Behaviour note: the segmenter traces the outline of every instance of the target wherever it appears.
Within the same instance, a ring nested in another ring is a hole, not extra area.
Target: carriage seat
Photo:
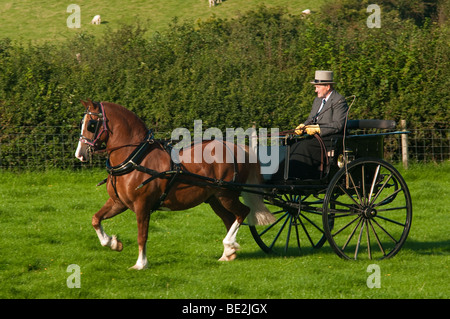
[[[350,151],[352,157],[356,158],[363,157],[375,157],[382,158],[384,149],[383,136],[379,134],[363,134],[353,135],[348,131],[355,130],[367,130],[371,129],[392,130],[396,129],[396,122],[392,120],[368,119],[363,119],[359,120],[347,120],[345,140],[346,145],[345,146],[347,152]],[[331,163],[335,165],[337,162],[337,156],[343,153],[343,136],[336,135],[332,140],[331,147],[327,148],[328,153],[327,154]]]
[[[347,123],[347,129],[395,129],[396,127],[396,122],[392,120],[388,120],[368,119],[364,119],[360,120],[348,120]]]

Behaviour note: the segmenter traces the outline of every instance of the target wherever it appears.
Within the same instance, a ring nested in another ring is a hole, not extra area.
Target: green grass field
[[[102,224],[109,235],[116,234],[125,246],[119,254],[101,246],[91,224],[91,217],[107,199],[105,187],[94,186],[107,175],[103,170],[59,171],[14,173],[6,171],[0,173],[0,299],[77,298],[124,298],[186,299],[195,298],[255,299],[276,298],[290,299],[305,298],[420,298],[450,298],[448,279],[450,247],[448,203],[450,199],[450,162],[439,165],[414,166],[408,171],[400,170],[410,187],[413,203],[413,218],[411,232],[403,249],[392,259],[380,261],[345,261],[337,257],[328,244],[318,251],[305,250],[303,255],[298,257],[279,257],[267,255],[260,250],[246,227],[242,227],[238,235],[238,240],[242,247],[235,261],[228,263],[217,262],[223,251],[222,241],[226,229],[207,204],[182,212],[157,212],[152,215],[149,236],[149,269],[142,271],[128,270],[137,260],[137,231],[134,213],[128,211]],[[227,0],[217,7],[209,8],[207,0],[135,0],[125,1],[110,0],[80,1],[18,0],[0,2],[0,38],[9,37],[15,41],[36,43],[64,41],[84,32],[96,35],[140,19],[151,32],[164,30],[176,15],[182,21],[194,21],[207,18],[214,14],[219,17],[230,18],[253,8],[263,1],[253,0]],[[266,5],[287,7],[294,14],[306,9],[316,10],[326,1],[298,0],[266,0]],[[65,23],[69,15],[65,10],[73,2],[81,7],[81,29],[69,29]],[[367,267],[377,263],[381,272],[381,288],[369,289],[366,284],[368,276]],[[80,288],[68,288],[67,281],[71,273],[66,270],[72,264],[78,265],[81,271]],[[96,26],[88,24],[96,13],[102,16],[103,24]]]
[[[213,14],[224,19],[234,17],[241,13],[253,9],[259,4],[263,3],[272,6],[279,6],[287,8],[292,12],[298,14],[305,9],[318,10],[324,1],[303,0],[299,1],[279,0],[227,0],[214,7],[210,8],[207,0],[168,0],[164,1],[156,0],[130,0],[125,2],[116,0],[96,0],[92,1],[82,0],[72,1],[36,0],[32,1],[22,0],[2,1],[0,5],[0,38],[9,37],[15,40],[24,42],[31,41],[39,43],[46,41],[60,41],[66,39],[70,39],[80,32],[95,34],[101,34],[109,29],[114,29],[124,24],[132,24],[138,21],[145,24],[151,32],[165,30],[174,17],[178,17],[180,21],[194,22],[199,19],[206,20]],[[68,29],[66,21],[73,11],[67,12],[68,4],[79,4],[81,16],[81,29]],[[92,19],[97,13],[102,16],[102,25],[90,25]]]
[[[411,191],[413,203],[413,219],[411,231],[407,241],[398,255],[388,260],[345,261],[336,256],[327,243],[317,252],[305,249],[303,255],[295,257],[268,256],[259,249],[247,228],[243,226],[237,236],[242,248],[234,262],[225,263],[216,261],[222,254],[222,240],[225,235],[225,229],[221,221],[206,204],[183,212],[157,212],[152,215],[149,236],[148,255],[150,267],[143,271],[127,270],[137,259],[137,231],[134,213],[128,211],[102,224],[109,235],[116,234],[123,241],[124,249],[119,253],[101,246],[91,224],[91,217],[103,204],[107,198],[105,186],[95,187],[96,183],[107,175],[103,170],[71,172],[61,171],[13,173],[3,171],[0,177],[0,298],[157,298],[177,299],[204,298],[236,299],[247,298],[332,298],[448,298],[450,294],[448,281],[450,247],[448,206],[450,185],[450,164],[416,166],[407,171],[401,171]],[[381,288],[369,289],[366,284],[369,274],[366,268],[371,264],[378,264],[381,272]],[[66,270],[71,263],[80,266],[80,288],[68,288],[67,280],[72,273]]]

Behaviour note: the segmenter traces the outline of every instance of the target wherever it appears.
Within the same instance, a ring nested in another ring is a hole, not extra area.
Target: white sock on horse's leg
[[[218,260],[223,261],[228,261],[232,260],[236,258],[236,254],[235,253],[240,247],[236,240],[237,233],[239,229],[240,225],[237,220],[236,220],[230,228],[226,236],[223,241],[224,249],[224,251],[222,257]]]

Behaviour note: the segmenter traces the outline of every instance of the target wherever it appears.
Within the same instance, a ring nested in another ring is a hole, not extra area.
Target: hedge
[[[292,14],[285,9],[262,6],[233,19],[225,20],[212,16],[209,20],[192,23],[179,23],[175,18],[164,33],[151,33],[143,24],[125,25],[117,30],[107,30],[103,36],[95,37],[82,31],[69,41],[39,45],[14,43],[8,39],[0,40],[0,141],[18,126],[46,126],[55,134],[67,128],[75,130],[83,110],[79,99],[105,100],[119,103],[134,111],[155,131],[166,132],[182,126],[192,129],[194,120],[202,119],[204,130],[208,127],[277,127],[282,130],[293,128],[307,117],[315,95],[313,86],[309,84],[318,68],[334,70],[338,91],[345,96],[357,95],[357,99],[351,110],[351,118],[380,118],[396,120],[405,119],[410,123],[433,122],[448,122],[449,118],[446,103],[450,81],[448,36],[450,28],[436,6],[435,14],[418,19],[402,16],[401,10],[396,10],[391,1],[380,1],[382,9],[382,28],[367,28],[367,1],[342,0],[324,7],[321,11],[310,15]],[[8,153],[7,146],[2,146],[2,157]],[[440,7],[449,6],[447,0]]]

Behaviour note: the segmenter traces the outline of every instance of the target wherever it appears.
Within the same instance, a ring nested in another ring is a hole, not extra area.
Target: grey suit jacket
[[[341,133],[343,130],[347,114],[348,108],[347,102],[344,97],[335,91],[333,91],[328,100],[319,114],[317,120],[315,124],[319,124],[320,130],[320,135],[324,137],[329,135]],[[312,108],[309,116],[304,123],[306,125],[314,124],[313,121],[319,109],[322,102],[322,98],[316,98],[313,102]]]

